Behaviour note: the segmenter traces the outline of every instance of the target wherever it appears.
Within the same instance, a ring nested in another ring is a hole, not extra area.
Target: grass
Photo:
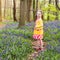
[[[0,30],[0,58],[2,58],[2,60],[26,60],[29,54],[33,52],[35,50],[33,50],[31,42],[32,42],[33,38],[32,37],[33,33],[33,29],[34,23],[29,23],[19,29],[14,28],[12,27],[13,25],[12,24],[14,23],[10,23],[9,22],[10,26],[8,26],[12,28],[3,29],[5,30]],[[45,24],[47,25],[44,25],[44,37],[43,41],[46,41],[47,42],[46,51],[40,53],[40,55],[35,59],[38,60],[60,60],[60,33],[58,25],[59,27],[60,25],[60,23],[59,25],[57,22],[57,29],[55,25],[56,25],[56,24],[51,24],[53,22],[49,23],[48,21],[48,25],[46,22]],[[16,21],[15,24],[16,26]]]
[[[22,59],[26,59],[27,58],[27,56],[29,53],[32,53],[33,49],[32,49],[31,40],[29,40],[25,38],[25,35],[23,34],[23,32],[20,33],[19,30],[14,30],[14,29],[10,30],[8,29],[3,31],[0,31],[0,56],[3,60],[6,60],[7,59],[7,60],[15,60],[16,59],[17,60],[21,59],[22,60]],[[19,33],[21,34],[19,35]],[[19,33],[18,32],[19,32]]]
[[[53,25],[56,25],[56,24],[50,25],[48,22],[49,26],[46,27],[46,28],[44,28],[44,41],[46,41],[48,44],[46,48],[47,48],[46,51],[40,54],[40,56],[36,60],[60,60],[60,57],[59,56],[60,56],[60,37],[59,36],[60,36],[60,31],[59,31],[59,28],[55,26],[56,28],[55,29]],[[59,26],[60,24],[57,23],[57,26]],[[51,28],[53,26],[53,28]]]
[[[32,36],[32,31],[30,32],[31,31],[27,29],[32,27],[28,27],[26,26],[24,27],[23,27],[19,29],[12,28],[14,29],[10,28],[2,30],[0,30],[0,58],[2,58],[2,60],[20,60],[21,58],[21,60],[25,59],[26,60],[28,55],[34,51],[32,48],[31,40]],[[11,23],[8,24],[11,25],[13,24]],[[11,27],[12,26],[10,26],[10,27]],[[25,30],[25,28],[26,28],[26,29]]]

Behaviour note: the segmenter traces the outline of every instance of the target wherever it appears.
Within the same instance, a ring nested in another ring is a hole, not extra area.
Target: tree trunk
[[[0,22],[2,22],[2,16],[1,5],[1,0],[0,1]]]
[[[30,22],[30,11],[32,0],[27,0],[27,10],[28,8],[27,14],[27,18],[28,18],[27,22]]]
[[[55,0],[56,9],[59,10],[60,10],[60,7],[58,6],[59,2],[59,0]],[[56,13],[56,20],[58,20],[58,10]]]
[[[4,2],[4,17],[5,19],[5,15],[6,7],[6,0]]]
[[[49,20],[49,16],[50,8],[48,11],[48,15],[47,20]],[[49,0],[49,4],[51,4],[51,0]]]
[[[60,7],[58,5],[59,0],[55,0],[56,6],[57,9],[60,10]]]
[[[25,11],[25,0],[20,0],[20,15],[19,26],[17,27],[20,27],[24,25],[25,25],[25,21],[24,17]]]
[[[16,16],[16,5],[15,0],[13,0],[13,17],[14,21],[17,21]]]
[[[30,13],[31,1],[29,0],[30,1],[26,0],[20,0],[20,14],[19,27],[20,27],[24,25],[25,25],[26,20],[27,21],[30,22]]]
[[[24,0],[24,9],[23,7],[24,11],[23,10],[24,14],[24,21],[27,22],[28,21],[29,22],[28,18],[29,18],[28,14],[29,15],[28,11],[28,7],[27,2],[28,4],[27,0]]]
[[[36,20],[36,16],[35,5],[35,0],[33,0],[33,20],[35,21]]]
[[[36,13],[38,9],[38,0],[36,0],[36,3],[35,0],[33,0],[33,18],[35,22],[36,18]],[[36,6],[36,7],[35,8],[35,6]]]
[[[38,0],[36,0],[36,13],[38,9]]]

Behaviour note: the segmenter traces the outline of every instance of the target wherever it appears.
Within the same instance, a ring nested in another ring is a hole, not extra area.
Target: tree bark
[[[36,13],[38,9],[38,0],[36,0],[36,3],[35,0],[33,0],[33,19],[35,22],[36,18]]]
[[[18,27],[20,27],[24,25],[25,25],[25,18],[24,20],[25,9],[24,10],[25,6],[25,0],[20,0],[20,14],[19,25]]]
[[[29,0],[20,0],[20,14],[19,27],[20,27],[26,24],[24,23],[28,21],[29,23],[30,21],[30,10],[31,4],[31,0],[27,1]]]
[[[13,0],[13,17],[14,21],[17,21],[16,16],[16,5],[15,0]]]
[[[48,15],[47,20],[49,20],[49,16],[50,8],[48,11]],[[51,4],[51,0],[49,0],[49,4]]]
[[[4,17],[5,19],[5,15],[6,7],[6,0],[4,2]]]
[[[38,9],[38,0],[36,0],[36,12]]]
[[[1,5],[1,0],[0,1],[0,22],[2,22],[2,16]]]
[[[59,10],[60,10],[60,7],[58,6],[59,2],[59,0],[55,0],[56,9]],[[58,20],[58,12],[56,12],[56,20]]]
[[[58,3],[60,1],[56,0],[55,0],[56,6],[57,9],[60,10],[60,6],[59,8]]]
[[[36,16],[35,5],[35,0],[33,0],[33,20],[35,21],[36,20]]]
[[[32,0],[27,0],[27,10],[28,8],[27,14],[27,18],[28,18],[27,22],[30,22],[30,11]]]

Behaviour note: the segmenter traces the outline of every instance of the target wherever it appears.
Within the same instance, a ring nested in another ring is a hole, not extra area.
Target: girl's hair
[[[41,17],[43,21],[43,14],[41,10],[37,11],[37,12],[41,12],[42,16]],[[37,18],[37,13],[36,13],[35,18],[35,22]]]

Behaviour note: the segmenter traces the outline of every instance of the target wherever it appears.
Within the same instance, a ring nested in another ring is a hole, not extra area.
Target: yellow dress
[[[32,34],[37,35],[43,35],[43,21],[42,20],[38,20],[35,22],[34,33]]]

